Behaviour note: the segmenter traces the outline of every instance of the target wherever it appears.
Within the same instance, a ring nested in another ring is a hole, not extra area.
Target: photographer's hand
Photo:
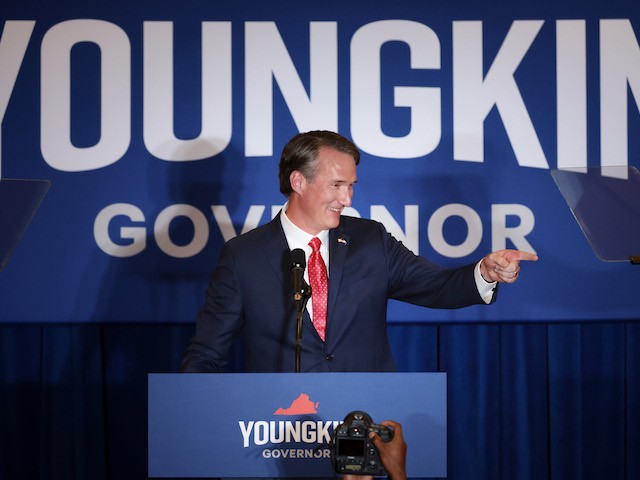
[[[383,442],[378,435],[374,433],[370,433],[370,438],[377,449],[379,453],[380,459],[391,480],[406,480],[406,457],[407,447],[402,434],[402,425],[393,421],[388,420],[380,424],[394,428],[394,435],[392,440],[387,443]]]

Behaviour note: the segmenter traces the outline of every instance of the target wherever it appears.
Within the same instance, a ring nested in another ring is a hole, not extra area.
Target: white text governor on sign
[[[196,207],[186,204],[171,205],[162,210],[152,222],[146,218],[144,212],[137,206],[126,203],[114,203],[103,208],[96,217],[94,224],[94,238],[99,248],[107,254],[116,257],[129,257],[137,255],[146,249],[148,238],[153,237],[158,246],[166,255],[177,258],[193,257],[202,251],[208,242],[210,235],[210,223],[206,214]],[[482,241],[483,227],[480,215],[470,206],[458,203],[442,205],[429,215],[427,233],[429,243],[436,252],[446,257],[458,258],[473,254]],[[491,204],[491,249],[495,251],[507,248],[507,239],[518,249],[535,253],[535,249],[526,238],[533,230],[536,218],[530,208],[521,204]],[[369,218],[381,222],[389,232],[415,253],[419,255],[419,224],[421,216],[417,205],[404,205],[404,230],[384,205],[371,205]],[[265,205],[250,205],[241,230],[236,231],[227,207],[223,205],[211,205],[211,212],[224,241],[254,229],[259,225],[266,209]],[[176,244],[170,234],[171,223],[180,216],[191,223],[193,231],[191,239],[185,244]],[[454,217],[463,221],[466,226],[466,237],[463,241],[452,244],[445,238],[444,225],[447,220]],[[356,209],[350,207],[343,210],[345,215],[362,217]],[[283,207],[275,204],[271,209],[271,219]]]

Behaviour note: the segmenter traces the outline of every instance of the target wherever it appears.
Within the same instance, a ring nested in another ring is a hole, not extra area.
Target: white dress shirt
[[[288,203],[283,206],[280,218],[284,233],[290,250],[301,249],[305,252],[305,260],[311,256],[312,249],[309,243],[313,237],[318,237],[321,242],[320,252],[325,264],[327,271],[327,275],[329,275],[329,251],[328,246],[329,234],[329,230],[323,230],[318,235],[312,236],[295,225],[286,214]],[[312,302],[308,301],[306,307],[311,318],[313,318],[313,313]],[[308,269],[305,267],[304,274],[305,281],[309,283],[308,273]]]

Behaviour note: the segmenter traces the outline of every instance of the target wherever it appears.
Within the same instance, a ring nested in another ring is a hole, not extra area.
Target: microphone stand
[[[302,329],[304,312],[308,301],[311,297],[311,288],[304,279],[299,292],[295,292],[294,297],[294,302],[296,306],[296,336],[295,359],[295,372],[300,374],[300,363],[302,340]]]

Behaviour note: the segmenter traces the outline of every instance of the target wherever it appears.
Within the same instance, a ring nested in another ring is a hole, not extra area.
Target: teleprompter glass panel
[[[640,254],[640,174],[636,168],[631,166],[622,167],[592,167],[577,169],[552,170],[551,175],[598,259],[608,262],[636,260]]]
[[[50,182],[43,180],[32,180],[0,179],[0,271],[4,268],[35,214],[50,186]]]

